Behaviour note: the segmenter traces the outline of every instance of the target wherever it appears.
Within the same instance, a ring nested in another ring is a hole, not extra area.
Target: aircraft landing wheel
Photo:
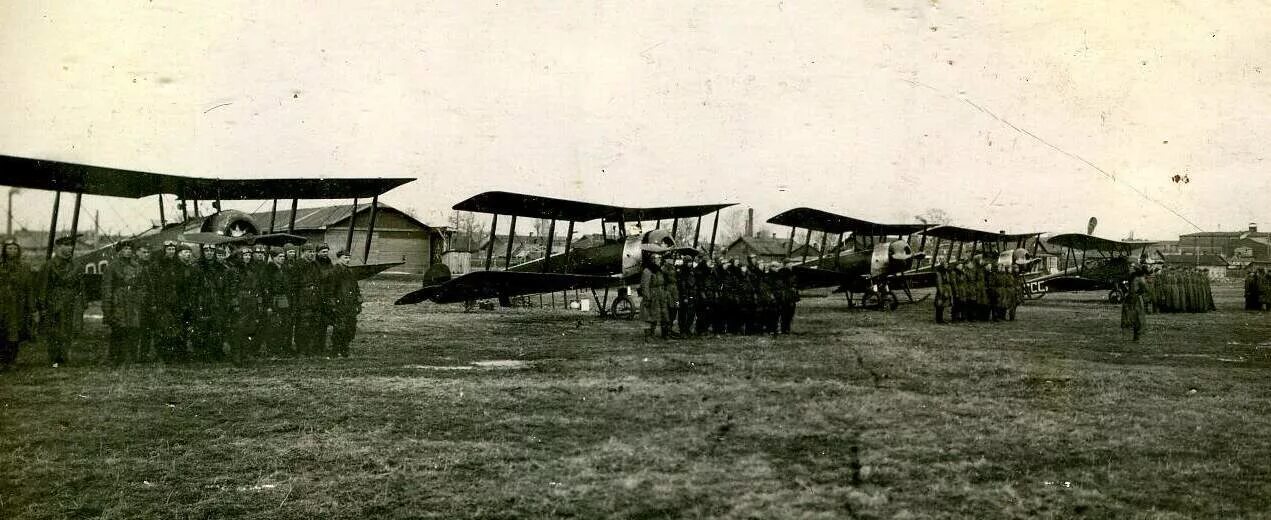
[[[894,310],[898,307],[899,303],[894,294],[888,293],[870,293],[862,295],[859,301],[859,307],[878,310]]]
[[[614,300],[610,308],[610,315],[618,319],[624,319],[629,320],[635,318],[635,309],[633,304],[629,298],[625,296],[620,296]]]
[[[1122,299],[1122,294],[1118,291],[1114,290],[1109,292],[1108,297],[1108,302],[1110,303],[1117,304],[1121,303]]]

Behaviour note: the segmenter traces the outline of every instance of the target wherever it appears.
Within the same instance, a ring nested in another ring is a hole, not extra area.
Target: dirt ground
[[[68,368],[50,369],[39,346],[23,351],[18,369],[0,376],[0,518],[680,518],[1074,518],[1271,518],[1271,315],[1241,311],[1239,287],[1218,287],[1218,313],[1150,316],[1144,340],[1135,344],[1119,328],[1119,308],[1097,302],[1102,295],[1052,295],[1023,307],[1015,323],[935,325],[926,302],[889,312],[847,310],[842,297],[805,297],[791,337],[727,337],[663,341],[644,338],[640,323],[604,320],[575,311],[526,309],[463,312],[462,306],[391,306],[391,300],[415,286],[405,281],[379,280],[364,284],[368,300],[350,360],[268,359],[253,366],[205,365],[110,367],[101,362],[103,328],[92,321]]]

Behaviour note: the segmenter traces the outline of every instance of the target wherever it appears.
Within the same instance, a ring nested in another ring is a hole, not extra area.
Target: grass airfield
[[[0,375],[0,518],[682,518],[1258,518],[1271,516],[1271,315],[1244,312],[1238,287],[1215,287],[1219,313],[1149,316],[1146,337],[1136,345],[1119,328],[1119,307],[1097,303],[1102,294],[1051,295],[1022,307],[1017,322],[935,325],[927,302],[886,313],[847,310],[842,297],[804,297],[792,337],[729,337],[664,341],[644,339],[641,323],[604,320],[573,311],[528,309],[464,312],[461,306],[392,306],[390,301],[416,284],[381,279],[363,285],[367,300],[351,360],[269,359],[247,368],[219,365],[108,367],[101,361],[105,329],[92,320],[70,367],[50,369],[39,347],[24,350],[17,370]]]

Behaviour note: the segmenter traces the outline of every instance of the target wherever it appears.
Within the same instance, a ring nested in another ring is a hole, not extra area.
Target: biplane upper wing
[[[958,242],[1000,242],[1012,243],[1038,236],[1040,232],[1006,234],[948,225],[943,225],[926,230],[925,235],[932,238],[938,238]]]
[[[732,205],[726,204],[650,207],[623,207],[533,195],[529,195],[498,191],[491,191],[476,195],[453,206],[455,210],[566,221],[585,222],[602,218],[611,221],[637,221],[695,217],[707,214]]]
[[[178,176],[65,162],[0,155],[0,185],[55,191],[77,192],[92,195],[135,198],[164,194],[174,194],[184,199],[223,200],[309,199],[366,198],[376,196],[414,180],[410,178],[284,178],[262,179],[220,179]]]
[[[1067,248],[1084,251],[1125,252],[1158,244],[1153,241],[1124,241],[1112,240],[1081,233],[1069,233],[1052,236],[1047,241],[1052,244]]]
[[[775,225],[788,226],[832,234],[851,232],[856,234],[872,236],[907,235],[923,231],[927,226],[920,224],[885,224],[849,217],[807,207],[799,207],[781,213],[771,218],[767,222]]]
[[[476,271],[438,284],[425,287],[402,296],[395,303],[399,305],[419,303],[428,299],[437,303],[453,303],[479,299],[548,293],[574,289],[600,288],[616,286],[622,283],[620,277],[551,273],[541,273],[506,271]]]

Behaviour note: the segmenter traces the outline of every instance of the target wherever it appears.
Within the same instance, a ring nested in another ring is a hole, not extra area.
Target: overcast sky
[[[1202,1],[1013,2],[981,1],[627,2],[216,2],[6,2],[0,5],[0,153],[205,177],[412,176],[420,180],[390,193],[385,201],[440,225],[451,204],[479,192],[496,189],[629,205],[735,202],[754,207],[761,220],[792,206],[811,206],[863,218],[907,221],[931,207],[945,209],[958,224],[994,230],[1083,231],[1088,217],[1098,216],[1102,237],[1170,238],[1200,228],[1232,230],[1256,221],[1271,229],[1271,180],[1264,159],[1271,133],[1271,8],[1264,4]],[[109,228],[137,231],[156,215],[155,202],[97,198],[84,203]],[[20,226],[45,228],[51,196],[24,190],[14,206]]]

